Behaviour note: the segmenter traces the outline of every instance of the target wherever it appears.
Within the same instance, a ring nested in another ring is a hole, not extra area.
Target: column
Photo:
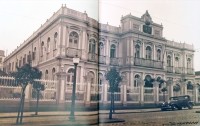
[[[57,104],[64,104],[65,102],[65,98],[66,84],[66,72],[62,71],[64,72],[59,72],[57,75],[58,83],[56,89],[57,89],[56,92],[56,100]]]
[[[142,48],[142,58],[145,58],[145,46],[143,41]]]
[[[61,56],[62,54],[62,40],[63,42],[62,37],[62,26],[60,22],[58,30],[59,31],[58,34],[58,40],[59,38],[58,45],[58,55]]]
[[[131,56],[130,55],[130,47],[129,38],[127,38],[127,43],[126,41],[127,45],[127,57]]]
[[[196,103],[198,103],[198,95],[199,97],[198,85],[194,84],[196,85],[193,85],[193,99],[192,100]]]
[[[127,106],[127,88],[126,84],[122,85],[123,86],[122,90],[123,89],[122,93],[123,95],[123,102],[122,100],[123,106]]]
[[[87,34],[86,33],[86,29],[84,27],[82,34],[82,51],[83,49],[82,54],[82,59],[85,59],[86,60],[87,49],[86,48],[86,40],[87,42],[86,38]]]
[[[131,52],[130,57],[131,55],[130,60],[130,64],[133,65],[134,63],[133,62],[134,52],[134,48],[133,39],[130,39],[130,54]]]
[[[110,62],[110,57],[109,59],[110,55],[110,43],[107,37],[106,46],[106,64],[108,65]]]
[[[145,81],[141,80],[140,87],[140,104],[143,105],[144,105],[144,89]]]
[[[156,47],[157,46],[153,45],[153,60],[156,60],[156,56],[157,50],[156,52]]]
[[[155,81],[153,82],[154,94],[154,100],[155,104],[158,104],[159,102],[159,82]]]
[[[168,97],[173,97],[173,82],[170,80],[169,79],[166,83],[168,87]],[[168,100],[170,99],[165,99]]]
[[[181,82],[181,95],[187,95],[187,82]]]
[[[67,37],[66,34],[67,29],[66,26],[61,25],[62,29],[62,34],[61,32],[62,36],[62,48],[61,55],[64,56],[65,56],[65,52],[66,42]]]
[[[90,106],[91,96],[91,83],[87,83],[86,86],[86,90],[87,88],[86,93],[86,99],[85,104],[86,106]]]
[[[103,104],[105,104],[106,105],[108,101],[107,102],[107,97],[108,87],[108,83],[106,81],[105,84],[102,86],[104,86],[103,91]]]
[[[83,75],[84,77],[84,69],[81,65],[80,70],[80,83],[81,87],[80,85],[80,90],[83,90],[84,88],[84,84],[85,86]]]

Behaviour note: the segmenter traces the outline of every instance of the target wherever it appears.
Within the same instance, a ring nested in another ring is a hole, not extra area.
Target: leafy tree
[[[110,70],[106,75],[106,80],[110,81],[109,82],[110,87],[109,90],[111,92],[110,96],[111,94],[111,103],[110,108],[109,119],[112,119],[112,111],[114,107],[114,92],[120,91],[119,90],[119,84],[122,80],[122,79],[119,73],[116,68],[117,67],[112,67]]]
[[[39,101],[40,91],[44,91],[45,88],[43,84],[40,83],[42,82],[34,82],[33,84],[33,88],[36,90],[37,94],[37,102],[36,106],[35,115],[38,115],[38,105]]]
[[[12,73],[11,75],[14,77],[17,83],[17,85],[21,86],[22,94],[21,92],[20,104],[18,110],[18,114],[16,122],[18,125],[19,121],[19,117],[20,119],[20,124],[22,124],[23,115],[24,107],[25,94],[25,90],[28,84],[33,84],[35,83],[35,79],[40,79],[41,77],[41,73],[37,68],[33,67],[30,66],[30,64],[26,64],[21,67],[22,68],[17,67],[17,71]]]

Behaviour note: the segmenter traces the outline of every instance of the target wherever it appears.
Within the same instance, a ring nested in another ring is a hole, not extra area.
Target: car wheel
[[[165,111],[165,109],[163,108],[161,108],[161,111]]]
[[[171,105],[171,109],[174,111],[176,107],[173,105]]]
[[[193,107],[193,106],[190,102],[188,105],[188,109],[192,109]]]
[[[178,110],[182,110],[182,107],[178,107]]]

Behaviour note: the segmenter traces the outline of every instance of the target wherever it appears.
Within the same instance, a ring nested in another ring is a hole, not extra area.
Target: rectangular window
[[[135,24],[133,24],[133,30],[134,30],[138,31],[139,29],[139,25]]]
[[[156,30],[154,32],[155,37],[156,36],[160,36],[160,31]]]

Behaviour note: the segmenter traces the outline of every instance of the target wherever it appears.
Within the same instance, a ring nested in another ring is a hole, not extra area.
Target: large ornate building
[[[73,81],[73,71],[74,67],[72,59],[76,54],[80,59],[77,70],[77,83],[90,83],[95,84],[99,83],[100,86],[107,82],[104,75],[111,66],[116,66],[123,77],[122,85],[126,86],[127,90],[123,90],[123,94],[133,91],[137,92],[138,87],[140,87],[138,101],[142,102],[145,101],[145,93],[143,87],[155,87],[155,85],[150,85],[144,82],[144,79],[157,78],[161,78],[165,80],[171,80],[168,89],[168,95],[171,96],[175,95],[173,92],[173,86],[180,86],[180,94],[187,94],[187,84],[194,84],[194,67],[193,63],[194,55],[194,50],[193,46],[185,43],[181,43],[168,40],[163,37],[163,28],[162,24],[158,24],[153,21],[147,10],[141,17],[136,17],[130,14],[121,17],[121,26],[117,27],[106,24],[101,24],[97,21],[87,16],[87,13],[82,13],[63,6],[36,31],[15,50],[5,58],[4,66],[5,72],[15,71],[17,66],[21,66],[26,63],[30,62],[34,66],[38,67],[42,71],[43,79],[47,79],[60,80],[59,73],[64,72],[66,73],[66,83]],[[125,96],[121,100],[125,104],[130,99]],[[157,85],[158,93],[163,86]],[[104,102],[105,100],[106,95],[101,96]],[[159,96],[153,99],[159,101]]]
[[[4,71],[3,70],[3,64],[5,56],[4,51],[2,50],[0,50],[0,70]]]

